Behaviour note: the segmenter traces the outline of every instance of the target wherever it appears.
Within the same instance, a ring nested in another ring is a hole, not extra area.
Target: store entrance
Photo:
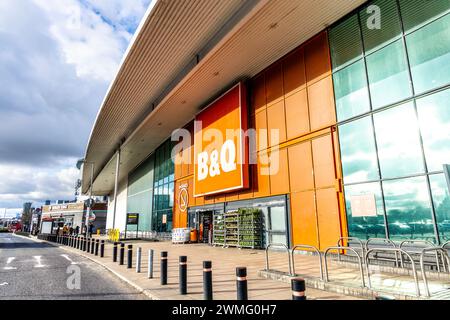
[[[213,220],[214,210],[206,210],[208,209],[203,210],[197,209],[199,210],[191,210],[189,213],[189,228],[197,230],[198,238],[198,242],[203,243],[211,243],[212,237]]]

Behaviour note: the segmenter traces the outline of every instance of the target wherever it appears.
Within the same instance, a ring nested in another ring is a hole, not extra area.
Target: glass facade
[[[365,239],[372,237],[389,237],[394,240],[413,239],[429,240],[436,243],[448,241],[450,236],[450,203],[449,192],[443,172],[443,165],[450,163],[450,1],[390,0],[373,0],[329,29],[329,35],[344,184],[349,235]],[[367,5],[378,5],[381,11],[381,29],[374,28],[369,23],[373,14],[367,11]],[[363,195],[372,210],[362,210],[358,201]]]
[[[169,232],[172,230],[174,198],[174,163],[171,155],[173,143],[172,141],[168,140],[157,149],[154,155],[155,160],[154,177],[154,188],[153,211],[153,215],[152,219],[153,223],[153,230],[160,232]]]

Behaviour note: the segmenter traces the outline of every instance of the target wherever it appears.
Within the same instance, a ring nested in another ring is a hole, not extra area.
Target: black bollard
[[[98,256],[99,252],[99,249],[100,241],[98,238],[95,242],[95,256]]]
[[[86,252],[87,246],[87,238],[85,237],[83,237],[83,251]]]
[[[100,251],[100,257],[103,258],[104,258],[105,244],[105,240],[101,240]]]
[[[292,296],[292,300],[307,300],[306,297],[305,293],[306,289],[305,281],[304,279],[296,278],[298,279],[293,279],[291,280]]]
[[[186,295],[187,293],[187,257],[185,256],[180,256],[179,259],[179,289],[180,295]]]
[[[113,262],[117,262],[118,247],[118,243],[116,242],[114,242],[113,253]]]
[[[91,249],[90,253],[93,254],[95,254],[95,245],[96,241],[95,239],[91,239]]]
[[[160,278],[161,276],[161,285],[167,285],[167,278],[168,260],[168,253],[166,252],[161,252],[161,273]]]
[[[128,250],[127,254],[128,252],[127,259],[127,268],[130,269],[132,268],[132,253],[133,247],[132,245],[128,245]]]
[[[124,265],[124,257],[125,249],[125,245],[126,244],[122,243],[120,245],[120,254],[119,261],[120,259],[119,263],[120,265]]]
[[[236,279],[237,289],[237,300],[248,300],[248,296],[247,277],[247,268],[243,267],[238,267],[240,268],[236,268],[236,273],[237,281]]]
[[[87,238],[87,248],[86,252],[89,253],[90,253],[91,247],[91,239],[89,238]]]
[[[203,284],[204,300],[213,300],[213,296],[212,275],[212,262],[210,261],[204,261],[203,264]]]

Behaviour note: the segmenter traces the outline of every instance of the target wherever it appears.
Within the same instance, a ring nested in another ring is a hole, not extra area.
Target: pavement
[[[69,252],[44,242],[37,242],[30,239],[9,234],[0,234],[0,300],[141,300],[149,298],[136,289],[123,282],[97,263],[78,254]],[[76,276],[79,275],[79,291]]]
[[[217,248],[202,244],[177,245],[167,242],[127,241],[126,245],[133,244],[133,269],[127,269],[127,261],[125,252],[125,265],[122,266],[113,262],[112,255],[113,244],[107,244],[105,248],[105,257],[101,258],[67,246],[61,247],[71,254],[81,255],[98,263],[135,288],[150,298],[156,300],[203,300],[203,261],[212,261],[213,269],[213,282],[214,300],[236,300],[236,280],[235,271],[236,267],[247,267],[248,275],[248,292],[249,300],[292,300],[291,285],[277,281],[258,277],[258,271],[265,267],[265,252],[258,250],[241,250],[233,248]],[[343,294],[308,288],[306,293],[309,300],[361,300],[359,298]],[[179,255],[188,256],[188,295],[180,295],[178,281]],[[168,285],[160,286],[160,255],[162,251],[167,251],[169,256],[168,263]],[[154,249],[154,279],[148,279],[148,249]],[[141,273],[136,273],[136,252],[138,247],[142,247],[143,257],[141,267]],[[273,256],[274,267],[282,267],[284,258],[283,254],[275,253],[278,257]]]

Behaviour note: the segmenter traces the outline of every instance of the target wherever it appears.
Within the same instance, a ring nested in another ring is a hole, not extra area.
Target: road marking
[[[34,259],[36,259],[36,263],[38,263],[33,267],[36,268],[42,268],[47,267],[46,265],[42,265],[41,260],[42,256],[34,256]]]
[[[76,265],[79,263],[74,262],[68,255],[64,254],[60,255],[63,257],[70,262],[71,262],[71,265]]]
[[[18,269],[15,267],[11,267],[9,266],[15,259],[15,257],[11,257],[9,258],[8,258],[7,262],[7,266],[3,268],[5,269],[3,270],[14,270]]]
[[[10,284],[6,282],[5,282],[4,283],[0,283],[0,286],[5,286]]]

